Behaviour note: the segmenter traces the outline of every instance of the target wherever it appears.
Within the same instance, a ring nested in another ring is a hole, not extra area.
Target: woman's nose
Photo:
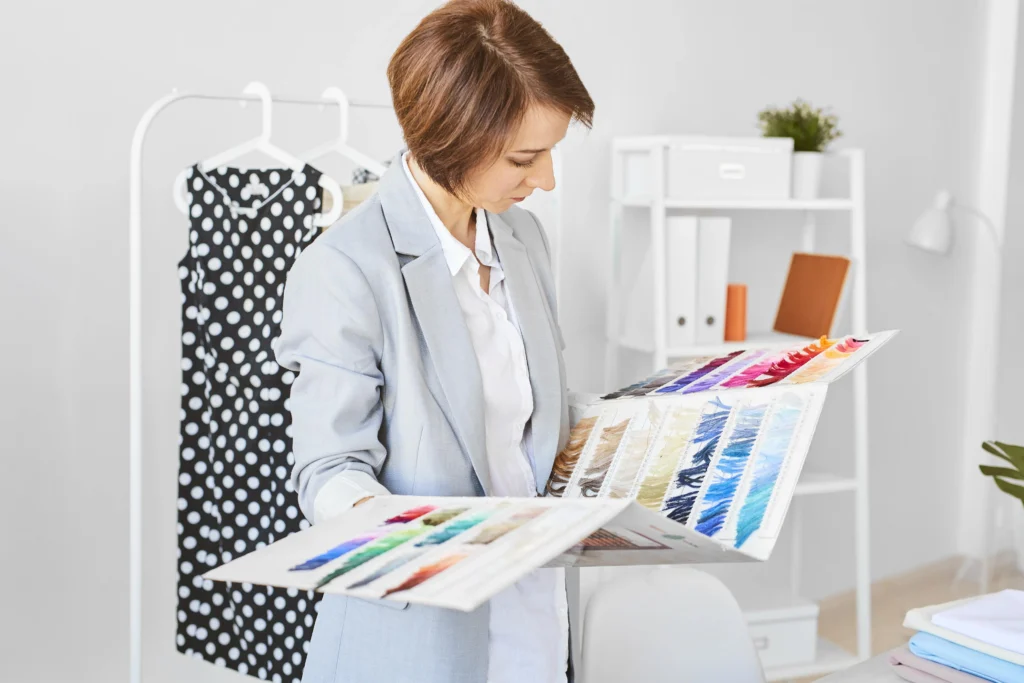
[[[526,185],[531,188],[538,188],[545,191],[552,191],[555,187],[555,180],[553,170],[553,162],[551,153],[548,152],[543,155],[543,159],[538,159],[531,174],[526,178]]]

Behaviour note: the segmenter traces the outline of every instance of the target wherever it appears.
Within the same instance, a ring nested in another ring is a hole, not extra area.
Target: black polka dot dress
[[[278,337],[286,274],[300,252],[319,233],[312,220],[320,208],[319,172],[308,165],[301,171],[219,169],[205,173],[194,167],[188,171],[191,246],[179,266],[182,291],[182,391],[178,515],[178,613],[177,646],[180,651],[261,679],[291,682],[300,680],[318,598],[312,593],[248,585],[216,583],[201,578],[202,573],[309,525],[302,517],[289,478],[293,462],[290,419],[285,403],[294,374],[277,366],[272,347]]]

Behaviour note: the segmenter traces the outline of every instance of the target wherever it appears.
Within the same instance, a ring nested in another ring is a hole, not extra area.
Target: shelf
[[[781,681],[798,678],[818,676],[842,670],[858,663],[859,658],[827,640],[819,638],[817,642],[817,657],[815,661],[810,663],[769,668],[764,671],[767,681]]]
[[[839,198],[829,199],[801,200],[790,199],[784,200],[689,200],[665,199],[664,204],[667,209],[742,210],[823,211],[849,211],[856,207],[854,200]],[[649,197],[626,197],[619,202],[625,207],[650,207],[654,201]]]
[[[684,191],[669,183],[671,156],[667,149],[673,142],[674,136],[649,136],[643,137],[613,138],[609,204],[612,239],[609,243],[609,262],[613,275],[608,298],[608,343],[605,366],[605,385],[622,386],[619,375],[620,349],[647,355],[627,358],[632,366],[644,361],[652,374],[686,357],[707,356],[720,357],[739,350],[784,348],[805,345],[812,339],[772,333],[751,334],[745,342],[679,345],[675,318],[638,325],[625,322],[641,316],[623,315],[642,312],[629,310],[626,296],[635,283],[624,281],[622,248],[630,230],[645,224],[652,240],[670,231],[664,220],[678,216],[730,216],[740,221],[743,212],[753,212],[748,219],[774,212],[781,221],[801,228],[804,248],[812,248],[819,224],[829,215],[841,223],[849,230],[849,257],[855,264],[864,258],[865,231],[865,166],[863,149],[850,149],[840,152],[848,167],[848,182],[832,196],[815,199],[742,200],[738,199],[703,200],[678,198]],[[855,388],[851,417],[855,438],[850,453],[853,463],[842,468],[843,476],[826,472],[802,472],[793,495],[803,496],[853,493],[854,517],[849,533],[854,543],[857,614],[857,651],[868,649],[861,636],[871,631],[869,557],[871,533],[866,506],[869,481],[864,474],[868,465],[868,397],[862,373],[853,377]],[[816,660],[805,664],[765,668],[768,681],[816,678],[853,666],[861,658],[819,637]],[[854,286],[849,293],[853,302],[852,329],[866,329],[865,271],[857,268]],[[651,300],[666,302],[671,253],[653,255],[665,263],[640,266],[641,277],[655,265],[662,278],[651,278]],[[794,553],[789,583],[799,587],[803,552]],[[802,539],[806,532],[796,524],[794,536],[796,550],[810,541]],[[661,328],[663,336],[655,337],[653,327]]]
[[[666,351],[669,359],[706,355],[721,355],[730,353],[737,350],[747,350],[780,347],[784,348],[808,343],[815,340],[810,338],[768,331],[750,334],[747,340],[740,342],[725,342],[683,347],[669,347]],[[644,353],[653,353],[654,349],[652,344],[622,337],[618,343],[620,347]]]
[[[857,480],[852,477],[843,477],[828,473],[806,472],[801,473],[794,495],[812,495],[851,491],[857,489]]]

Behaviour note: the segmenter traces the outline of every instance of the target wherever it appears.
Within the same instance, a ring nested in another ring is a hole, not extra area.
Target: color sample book
[[[765,560],[770,556],[793,496],[830,383],[850,371],[891,338],[894,331],[858,337],[826,338],[795,348],[739,350],[724,355],[686,359],[650,377],[612,393],[590,406],[574,427],[564,449],[557,455],[545,498],[465,498],[389,496],[375,498],[343,514],[235,560],[204,575],[211,580],[253,583],[471,611],[537,567],[679,564]]]

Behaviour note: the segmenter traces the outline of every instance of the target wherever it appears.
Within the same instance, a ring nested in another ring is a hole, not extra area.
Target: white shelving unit
[[[747,341],[676,348],[667,344],[666,214],[682,210],[690,214],[756,211],[792,212],[802,218],[801,252],[814,252],[816,215],[821,212],[841,212],[849,217],[852,288],[850,294],[853,334],[866,334],[864,155],[860,149],[850,149],[837,153],[848,163],[849,179],[848,197],[835,199],[752,201],[691,201],[665,197],[665,167],[670,137],[646,137],[642,138],[620,138],[613,140],[610,263],[611,283],[608,300],[605,381],[608,388],[616,388],[620,382],[616,375],[620,350],[627,349],[650,354],[652,372],[667,366],[671,359],[695,355],[724,354],[739,349],[786,347],[807,339],[770,332],[750,335]],[[839,670],[871,657],[871,640],[868,481],[868,400],[866,371],[863,364],[853,371],[854,477],[804,472],[795,494],[799,496],[853,492],[855,500],[855,525],[857,652],[852,654],[821,638],[815,662],[766,670],[769,682],[820,675]],[[620,329],[624,285],[619,261],[626,209],[646,209],[649,213],[653,262],[653,323],[649,344],[625,339]],[[623,196],[625,184],[623,154],[648,153],[652,196]],[[801,505],[790,508],[788,522],[794,533],[790,590],[799,595],[802,546]]]

